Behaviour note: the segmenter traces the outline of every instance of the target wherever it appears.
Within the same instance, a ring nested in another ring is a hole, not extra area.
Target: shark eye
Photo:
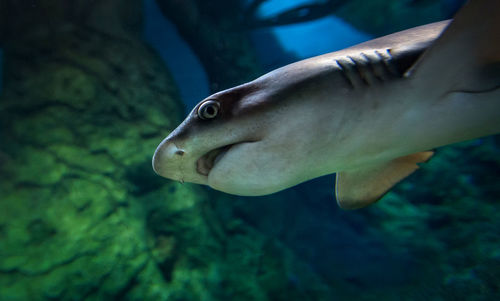
[[[198,116],[202,119],[204,120],[208,119],[212,119],[216,117],[217,116],[220,109],[220,103],[214,100],[207,100],[200,105],[197,111]]]

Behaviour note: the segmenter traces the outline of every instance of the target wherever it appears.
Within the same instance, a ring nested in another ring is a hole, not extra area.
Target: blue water
[[[370,36],[357,30],[337,17],[329,16],[321,19],[309,22],[266,29],[255,30],[252,34],[257,53],[265,71],[288,64],[296,60],[314,56],[334,51],[357,44],[370,39]],[[175,81],[179,88],[182,100],[187,111],[204,98],[209,95],[209,88],[207,76],[199,60],[187,44],[180,36],[173,24],[161,14],[160,10],[154,0],[144,0],[144,8],[145,18],[144,33],[146,41],[154,48],[164,61],[173,76]],[[295,1],[291,6],[289,1],[265,1],[259,10],[260,17],[267,17],[293,7],[311,1]],[[268,43],[270,39],[279,43],[273,49],[273,43]],[[332,34],[325,35],[325,31]]]
[[[188,110],[209,94],[208,81],[206,74],[198,59],[179,34],[173,24],[163,16],[155,1],[153,0],[144,0],[144,12],[146,16],[144,27],[144,35],[146,40],[157,52],[165,62],[175,81],[180,91],[181,97],[186,108]]]
[[[293,1],[279,0],[272,0],[270,1],[264,1],[259,8],[258,13],[260,17],[267,17],[265,18],[271,17],[284,11],[292,9],[299,6],[307,4],[313,2],[309,0],[297,0]]]
[[[345,48],[365,41],[371,39],[371,36],[357,30],[337,17],[331,16],[314,21],[291,25],[276,27],[271,30],[275,35],[286,51],[289,51],[301,59],[327,53]]]
[[[357,30],[353,27],[340,19],[332,15],[314,21],[295,24],[291,25],[275,27],[271,29],[286,51],[292,52],[299,58],[304,58],[319,55],[348,47],[370,39],[371,36]],[[267,18],[289,9],[312,2],[305,0],[290,1],[280,0],[267,1],[262,4],[258,12],[260,17]]]

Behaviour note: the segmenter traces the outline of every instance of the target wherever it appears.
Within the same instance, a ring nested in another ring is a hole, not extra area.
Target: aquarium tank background
[[[407,28],[452,17],[464,1],[444,0],[309,0],[305,1],[263,0],[143,0],[74,0],[0,0],[1,89],[0,105],[0,301],[29,300],[356,300],[500,300],[500,181],[499,136],[488,137],[438,149],[434,158],[373,206],[352,212],[338,209],[333,195],[335,178],[327,176],[266,197],[236,197],[197,185],[176,183],[154,175],[150,160],[157,145],[182,119],[196,103],[211,93],[246,82],[272,69],[303,58],[341,49],[365,40]]]

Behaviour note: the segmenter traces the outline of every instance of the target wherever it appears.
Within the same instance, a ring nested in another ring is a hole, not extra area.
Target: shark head
[[[369,41],[343,50],[297,62],[271,72],[249,83],[214,94],[198,104],[179,127],[164,139],[158,147],[153,158],[153,168],[160,175],[171,179],[208,185],[217,190],[238,195],[262,195],[269,194],[322,175],[336,173],[335,197],[341,207],[352,209],[369,205],[382,197],[388,190],[417,169],[419,164],[427,161],[434,153],[428,149],[500,132],[498,118],[500,93],[498,61],[500,50],[498,39],[499,20],[493,12],[500,12],[500,2],[496,0],[470,1],[452,22],[445,21],[422,26]]]
[[[228,193],[242,195],[266,195],[290,187],[313,177],[311,163],[307,158],[312,158],[306,137],[312,136],[307,131],[315,130],[304,126],[304,119],[310,120],[313,113],[301,98],[314,91],[323,90],[317,87],[322,71],[311,71],[299,65],[285,70],[279,70],[243,85],[211,95],[196,105],[181,124],[160,143],[153,157],[153,168],[157,174],[170,179],[208,185],[213,188]]]

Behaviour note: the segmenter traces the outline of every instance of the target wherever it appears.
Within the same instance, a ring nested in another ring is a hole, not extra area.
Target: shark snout
[[[179,148],[174,142],[166,140],[162,141],[155,151],[152,161],[153,170],[159,175],[164,177],[171,178],[180,172],[181,159],[186,153],[185,149]]]
[[[180,146],[179,143],[174,141],[168,137],[164,140],[163,140],[157,148],[153,156],[152,163],[153,170],[159,175],[166,178],[182,182],[190,182],[204,184],[206,183],[206,177],[198,173],[197,168],[197,164],[196,162],[201,155],[190,151],[184,147]]]

